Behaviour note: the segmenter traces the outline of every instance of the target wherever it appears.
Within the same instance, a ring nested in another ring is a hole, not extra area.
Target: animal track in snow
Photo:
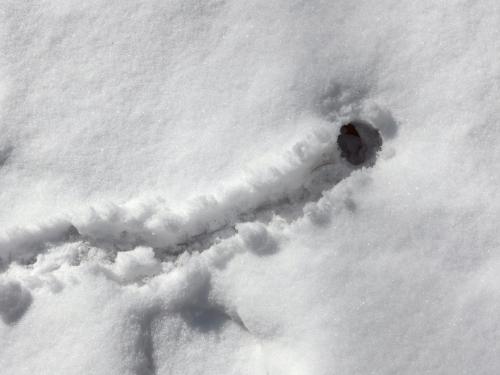
[[[186,212],[173,213],[163,201],[141,202],[90,210],[86,216],[57,219],[41,226],[16,230],[0,240],[0,265],[5,267],[13,261],[32,264],[38,254],[57,244],[81,241],[91,246],[106,249],[111,255],[140,246],[152,247],[158,259],[175,258],[179,253],[205,250],[222,239],[232,236],[237,233],[239,224],[250,222],[268,223],[277,215],[290,222],[302,216],[304,207],[309,203],[319,200],[323,193],[350,175],[353,170],[373,165],[382,143],[381,133],[390,137],[394,135],[395,122],[389,112],[374,108],[366,110],[361,106],[339,104],[330,98],[325,100],[335,114],[324,115],[330,122],[329,126],[315,132],[297,144],[286,154],[281,163],[262,172],[240,185],[228,190],[222,197],[200,197]],[[331,103],[337,103],[334,109]]]
[[[373,166],[382,143],[378,121],[360,121],[355,118],[333,119],[331,125],[314,133],[290,149],[281,162],[228,191],[222,198],[201,197],[192,208],[183,213],[171,212],[163,202],[154,202],[116,206],[93,210],[84,218],[79,217],[55,220],[37,228],[21,229],[0,240],[0,266],[8,267],[11,262],[28,264],[36,262],[34,266],[22,267],[28,275],[32,267],[41,275],[29,275],[27,283],[53,283],[48,287],[55,291],[60,288],[56,271],[61,263],[72,266],[77,265],[88,259],[92,270],[121,285],[149,282],[182,264],[182,254],[212,249],[203,254],[215,267],[222,268],[238,251],[247,250],[260,257],[272,255],[279,250],[279,238],[274,238],[271,221],[277,216],[290,222],[304,215],[304,207],[319,200],[325,192],[350,175],[355,169]],[[244,331],[258,341],[259,336],[230,304],[215,302],[209,298],[211,288],[210,271],[182,270],[189,290],[186,294],[186,301],[169,301],[167,310],[177,313],[189,328],[198,330],[207,335],[215,334],[225,326]],[[146,304],[145,310],[131,315],[138,319],[132,323],[138,326],[137,340],[133,345],[135,354],[141,361],[135,372],[141,375],[151,375],[158,372],[155,354],[158,349],[154,339],[155,325],[160,323],[164,306],[159,302],[152,307]],[[0,316],[6,324],[16,324],[32,303],[31,287],[11,283],[3,283],[4,301],[0,301]],[[92,248],[99,248],[99,259],[92,258]],[[45,279],[44,269],[54,277]],[[47,250],[60,245],[53,253]],[[346,134],[352,137],[344,143]],[[169,259],[176,260],[175,266]]]

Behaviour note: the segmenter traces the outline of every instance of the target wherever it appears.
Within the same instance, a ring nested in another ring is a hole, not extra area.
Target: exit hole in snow
[[[382,139],[379,130],[368,123],[363,121],[353,121],[342,126],[337,141],[338,146],[341,152],[341,156],[353,165],[371,165],[374,163],[377,151],[382,147]]]

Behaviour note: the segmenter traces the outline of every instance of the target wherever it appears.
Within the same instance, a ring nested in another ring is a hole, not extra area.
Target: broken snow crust
[[[499,144],[500,10],[497,1],[467,2],[327,1],[85,1],[2,1],[0,16],[0,372],[7,375],[50,374],[158,375],[163,374],[356,374],[495,374],[500,371],[499,214]],[[380,150],[365,165],[353,166],[342,157],[336,143],[341,126],[354,121],[364,121],[378,129],[383,142]]]

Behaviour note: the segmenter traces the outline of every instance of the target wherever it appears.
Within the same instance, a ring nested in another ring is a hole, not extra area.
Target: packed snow
[[[86,0],[0,0],[0,375],[161,375],[218,374],[281,375],[500,374],[500,201],[498,197],[500,152],[500,4],[496,1],[362,1]]]

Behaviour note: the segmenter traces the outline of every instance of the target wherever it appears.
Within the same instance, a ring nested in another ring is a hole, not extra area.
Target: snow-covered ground
[[[289,0],[226,1],[220,0],[0,0],[0,375],[97,375],[227,374],[278,375],[500,374],[500,173],[500,3],[496,0],[405,1]],[[376,156],[356,167],[343,158],[336,141],[342,126],[359,119],[377,128],[384,143]]]

